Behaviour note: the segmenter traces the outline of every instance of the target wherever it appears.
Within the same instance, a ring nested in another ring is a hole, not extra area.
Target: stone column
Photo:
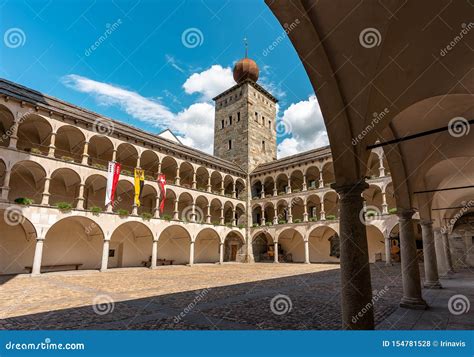
[[[304,213],[303,214],[303,222],[308,222],[308,216],[307,207],[307,203],[305,199],[303,202]]]
[[[11,133],[8,147],[11,149],[17,149],[17,142],[18,138],[17,134],[19,125],[19,121],[15,121],[12,126],[11,129]]]
[[[424,266],[425,274],[425,278],[424,287],[433,289],[434,288],[441,288],[441,285],[439,281],[436,252],[435,252],[433,224],[432,220],[422,220],[421,223],[423,244]]]
[[[196,208],[195,210],[196,206],[194,202],[193,202],[191,206],[191,222],[196,222]]]
[[[261,199],[265,198],[265,188],[263,183],[262,182],[261,188],[261,192],[260,197]]]
[[[307,181],[305,173],[303,176],[303,184],[302,191],[307,191]]]
[[[443,230],[442,233],[442,237],[444,250],[447,267],[448,271],[446,272],[449,274],[454,273],[452,258],[450,250],[449,237],[447,232]]]
[[[192,241],[190,243],[190,251],[189,264],[191,267],[194,263],[194,243],[196,242]]]
[[[5,172],[4,180],[1,195],[1,200],[4,201],[8,201],[9,189],[10,191],[10,185],[11,169],[7,169]]]
[[[112,154],[112,161],[115,162],[116,160],[117,153],[117,149],[114,148]]]
[[[384,237],[385,239],[385,250],[386,262],[386,266],[392,266],[391,255],[391,242],[389,234]]]
[[[89,153],[88,155],[89,142],[85,140],[84,145],[82,157],[82,161],[80,162],[84,165],[87,165],[88,163]]]
[[[108,239],[104,239],[103,244],[102,258],[101,262],[101,266],[100,271],[103,272],[107,271],[108,267],[109,248],[110,244],[110,240]]]
[[[319,173],[319,188],[323,188],[324,187],[323,174],[322,169]]]
[[[233,182],[232,191],[232,198],[236,198],[236,184],[237,183]]]
[[[374,329],[374,315],[372,305],[372,295],[371,278],[368,253],[368,246],[366,232],[366,227],[360,219],[359,214],[363,208],[363,206],[361,194],[368,186],[363,179],[351,185],[345,185],[341,186],[333,185],[333,187],[340,196],[340,259],[341,281],[342,290],[341,292],[342,320],[344,329]],[[360,317],[359,314],[363,310],[367,312]],[[367,310],[366,306],[370,306]]]
[[[422,297],[420,277],[414,228],[412,217],[415,211],[406,209],[397,209],[397,214],[399,218],[400,236],[401,263],[402,273],[403,295],[400,305],[401,307],[415,309],[426,309],[427,305]]]
[[[277,206],[274,206],[274,215],[273,224],[276,224],[274,225],[278,224],[278,210]]]
[[[278,192],[276,180],[274,182],[273,192],[273,196],[278,196]]]
[[[49,189],[51,177],[47,176],[46,178],[45,176],[44,190],[42,194],[42,200],[41,204],[44,205],[49,205],[49,198],[50,196]]]
[[[292,193],[291,181],[291,177],[288,177],[288,180],[287,193],[290,194]]]
[[[157,195],[155,199],[154,217],[155,218],[160,218],[160,197]]]
[[[85,185],[84,183],[80,183],[79,188],[79,193],[78,193],[76,209],[81,210],[85,209],[84,208],[84,189]]]
[[[288,206],[287,211],[288,212],[287,223],[293,223],[292,216],[292,206],[291,202]]]
[[[197,188],[197,184],[196,171],[193,172],[192,185],[192,189],[196,189]]]
[[[211,177],[211,175],[209,175],[207,183],[207,192],[210,192],[208,193],[212,192]]]
[[[223,178],[221,182],[220,195],[224,195],[225,191],[224,183],[224,179]]]
[[[388,206],[386,200],[386,193],[384,192],[382,192],[382,214],[388,214]]]
[[[158,240],[154,239],[153,240],[152,247],[151,262],[150,267],[151,269],[155,269],[157,267],[157,263],[158,245]]]
[[[160,162],[158,162],[157,174],[157,178],[159,174],[160,175],[162,172],[161,173],[162,163]]]
[[[219,244],[219,264],[223,264],[224,260],[224,244],[225,243],[221,242]]]
[[[224,209],[225,208],[221,207],[220,212],[220,224],[223,225],[224,223]]]
[[[278,242],[274,242],[274,263],[279,263],[278,256]]]
[[[305,262],[306,264],[310,264],[309,251],[309,241],[307,240],[304,241],[305,257]]]
[[[141,158],[140,153],[137,157],[136,168],[141,168]]]
[[[34,256],[31,275],[34,276],[40,275],[41,271],[42,256],[44,239],[43,237],[36,237],[36,242]]]
[[[326,219],[325,214],[324,201],[324,197],[321,201],[320,206],[321,204],[320,216],[320,220],[324,220]]]
[[[207,208],[206,219],[206,223],[210,224],[211,222],[211,206],[209,203],[206,208]]]
[[[179,166],[177,166],[176,171],[176,175],[174,184],[176,185],[180,185],[180,170]]]
[[[55,144],[56,132],[53,131],[51,134],[50,142],[49,146],[48,157],[54,157],[55,151]]]
[[[380,156],[379,159],[379,177],[384,177],[385,175],[385,170],[383,160],[383,156]]]
[[[179,201],[178,198],[175,198],[174,201],[173,219],[174,220],[178,220],[179,218],[179,214],[178,205]]]
[[[261,208],[261,220],[260,225],[263,226],[264,226],[266,222],[265,211],[264,207],[262,205]]]

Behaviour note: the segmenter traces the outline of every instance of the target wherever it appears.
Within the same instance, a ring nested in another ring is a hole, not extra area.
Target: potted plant
[[[102,208],[101,208],[97,206],[92,206],[90,209],[90,210],[93,214],[97,216],[102,212]]]
[[[164,219],[164,220],[169,222],[169,220],[170,222],[172,218],[171,215],[165,214],[161,217]]]
[[[142,212],[144,213],[140,213],[142,214],[140,215],[142,219],[146,221],[150,221],[153,216],[151,213],[147,212]]]
[[[57,202],[55,205],[56,208],[63,213],[67,213],[71,211],[72,209],[72,204],[67,202]]]
[[[22,197],[18,198],[13,201],[18,204],[28,206],[34,203],[34,200],[30,198]]]
[[[130,212],[128,210],[124,209],[119,209],[115,211],[117,212],[116,213],[120,216],[118,217],[124,218],[129,216]]]

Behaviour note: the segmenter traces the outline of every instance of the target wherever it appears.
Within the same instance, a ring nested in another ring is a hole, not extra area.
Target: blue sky
[[[3,39],[0,55],[0,76],[91,110],[153,132],[169,127],[183,138],[184,143],[212,153],[213,96],[233,85],[231,70],[234,63],[244,55],[243,39],[248,38],[250,56],[260,67],[260,83],[280,99],[279,120],[283,123],[278,139],[280,157],[324,145],[327,141],[318,105],[301,62],[279,23],[261,0],[203,1],[122,1],[118,0],[70,1],[0,0],[0,29]],[[270,51],[269,46],[276,41],[277,45]]]

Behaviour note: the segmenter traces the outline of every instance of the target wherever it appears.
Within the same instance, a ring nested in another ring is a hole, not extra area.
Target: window
[[[238,112],[237,115],[237,122],[241,121],[240,120],[240,112]]]
[[[265,126],[265,118],[266,117],[262,116],[262,125]]]
[[[232,148],[232,140],[229,140],[228,143],[228,150],[231,150]]]
[[[229,125],[232,125],[232,115],[230,115],[229,118]]]
[[[225,125],[224,122],[224,120],[222,120],[221,123],[221,129],[223,129]]]
[[[255,112],[255,121],[258,121],[258,112]]]
[[[266,141],[262,141],[262,151],[265,152],[266,151],[265,142]]]
[[[271,126],[272,123],[270,119],[268,122],[269,129],[270,127],[271,129],[272,124]]]

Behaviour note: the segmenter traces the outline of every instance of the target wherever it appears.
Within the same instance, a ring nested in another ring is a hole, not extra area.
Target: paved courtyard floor
[[[339,329],[341,325],[340,312],[340,297],[339,266],[332,264],[200,264],[192,267],[180,266],[169,266],[151,270],[144,268],[114,269],[104,273],[93,271],[80,271],[44,274],[38,277],[22,275],[12,277],[0,276],[0,329]],[[383,264],[371,264],[373,295],[378,297],[375,306],[376,323],[387,328],[392,327],[381,323],[397,310],[402,292],[401,288],[400,265],[387,267]]]

